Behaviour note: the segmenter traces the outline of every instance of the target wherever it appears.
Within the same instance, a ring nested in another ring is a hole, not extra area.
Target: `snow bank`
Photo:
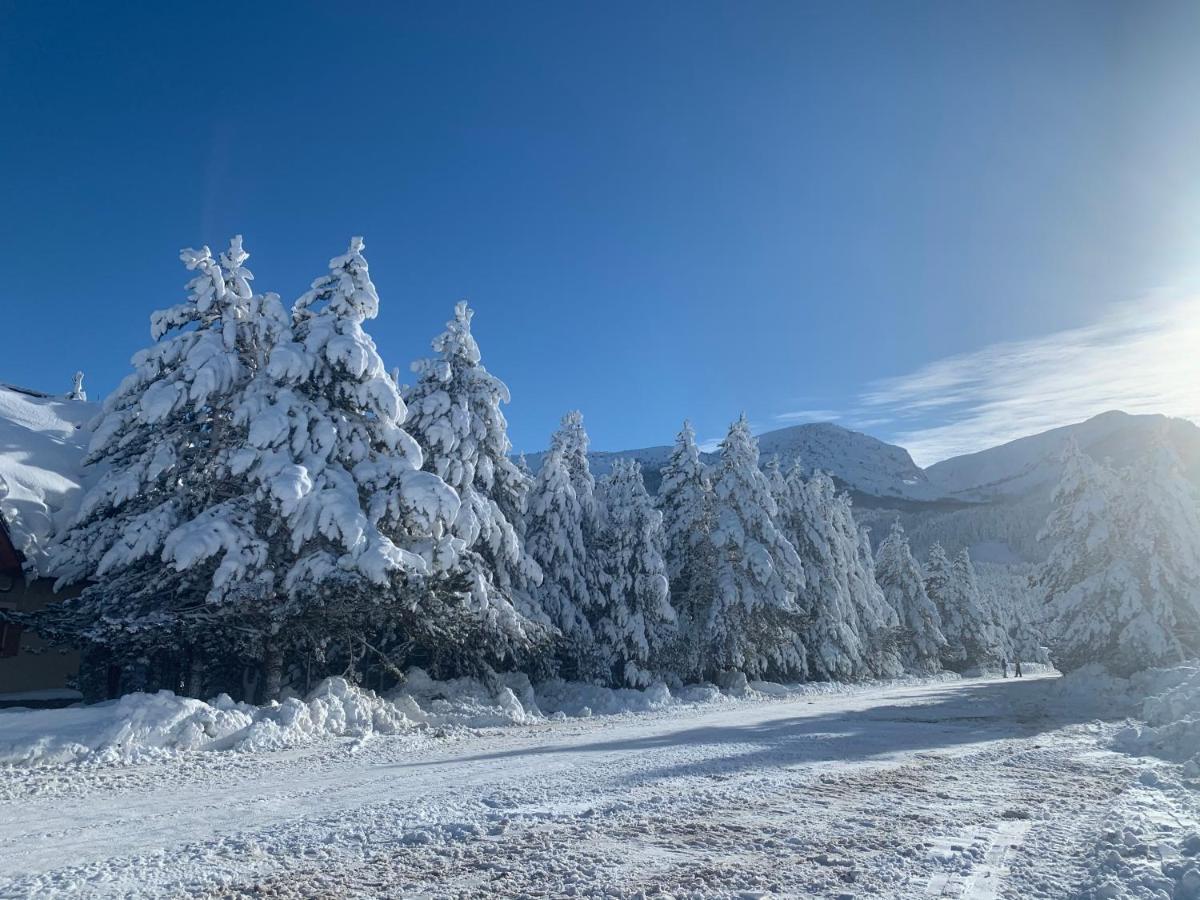
[[[45,548],[55,529],[73,510],[79,499],[82,483],[81,464],[89,438],[85,425],[97,414],[99,404],[61,399],[0,384],[0,514],[14,542],[35,572],[44,561]]]
[[[1185,764],[1185,774],[1192,778],[1200,778],[1200,660],[1190,664],[1168,669],[1153,670],[1134,676],[1133,681],[1145,691],[1138,717],[1145,722],[1132,725],[1118,734],[1115,741],[1119,748],[1138,755],[1150,755]]]
[[[1115,718],[1128,717],[1140,720],[1119,732],[1114,739],[1115,748],[1135,755],[1154,756],[1186,764],[1185,774],[1200,779],[1200,661],[1192,661],[1172,668],[1150,669],[1127,678],[1115,677],[1098,665],[1088,666],[1062,678],[1056,686],[1053,702],[1059,707],[1099,718]]]
[[[336,677],[325,681],[304,700],[293,699],[261,708],[233,701],[223,694],[208,703],[162,691],[155,694],[134,693],[107,703],[58,710],[0,710],[0,765],[39,765],[69,762],[110,763],[136,762],[182,751],[235,749],[253,751],[295,746],[330,736],[365,736],[375,733],[397,733],[413,727],[414,723],[395,705]]]

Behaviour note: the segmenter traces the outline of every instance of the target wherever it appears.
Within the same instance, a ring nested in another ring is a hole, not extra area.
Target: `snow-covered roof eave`
[[[25,574],[35,577],[45,574],[45,553],[57,530],[63,526],[80,499],[85,481],[82,462],[89,437],[87,426],[98,410],[98,404],[56,397],[36,391],[0,383],[0,519],[13,549],[23,561]]]

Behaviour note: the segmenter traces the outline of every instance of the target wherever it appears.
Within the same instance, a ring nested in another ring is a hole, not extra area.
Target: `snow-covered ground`
[[[1095,722],[1092,709],[1056,678],[944,681],[733,699],[711,695],[647,703],[644,712],[582,718],[528,717],[525,724],[478,728],[456,724],[451,711],[388,734],[373,730],[250,752],[179,751],[0,769],[0,897],[169,895],[303,897],[671,896],[675,897],[848,896],[930,897],[1192,896],[1188,872],[1200,857],[1200,792],[1178,763],[1130,756],[1111,748],[1124,724]],[[427,683],[421,706],[418,718],[438,705]],[[558,700],[581,714],[578,695]]]

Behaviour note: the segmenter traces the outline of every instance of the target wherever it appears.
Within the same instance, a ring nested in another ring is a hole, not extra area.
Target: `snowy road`
[[[176,759],[121,767],[18,769],[0,773],[0,897],[75,892],[85,895],[441,896],[737,896],[1070,897],[1105,823],[1138,786],[1139,761],[1102,749],[1109,727],[1046,713],[1052,678],[869,688],[850,694],[733,704],[470,732],[328,743],[274,754],[192,753]]]

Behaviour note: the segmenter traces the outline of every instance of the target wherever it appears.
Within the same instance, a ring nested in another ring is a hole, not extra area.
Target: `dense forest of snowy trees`
[[[417,663],[441,675],[482,674],[509,669],[636,687],[654,682],[752,678],[850,680],[989,668],[1015,657],[1044,660],[1043,643],[1053,643],[1064,666],[1102,659],[1124,669],[1200,653],[1200,526],[1195,499],[1166,448],[1138,469],[1118,474],[1073,448],[1043,535],[1054,549],[1034,579],[979,577],[966,550],[952,559],[934,542],[922,567],[897,521],[875,553],[849,502],[826,473],[761,460],[746,418],[732,423],[715,464],[705,464],[686,421],[653,497],[638,463],[622,459],[598,484],[589,467],[583,416],[568,412],[535,474],[513,457],[503,410],[508,388],[487,370],[471,328],[473,311],[461,302],[406,387],[390,372],[364,327],[380,307],[359,237],[289,310],[275,294],[256,292],[240,237],[215,259],[206,247],[180,254],[192,276],[184,301],[151,316],[153,344],[132,359],[133,371],[103,404],[86,461],[98,474],[52,552],[59,585],[80,584],[82,592],[42,614],[34,624],[53,640],[85,648],[85,687],[94,698],[118,675],[122,689],[164,687],[197,695],[221,692],[267,701],[336,672],[385,687]]]

